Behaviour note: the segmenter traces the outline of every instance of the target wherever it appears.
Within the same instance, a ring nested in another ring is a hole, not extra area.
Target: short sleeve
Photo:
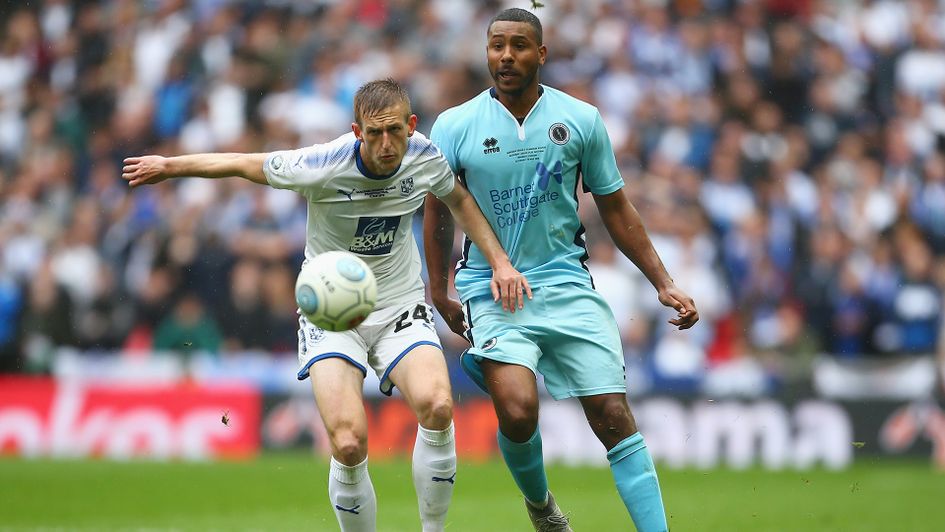
[[[276,188],[287,189],[299,192],[308,197],[315,195],[334,174],[336,169],[353,153],[353,147],[349,144],[330,143],[310,146],[301,149],[272,152],[267,158],[264,164],[264,172],[270,185]]]
[[[594,112],[594,122],[586,140],[581,160],[582,177],[585,190],[600,195],[605,195],[619,190],[624,183],[617,166],[615,157],[609,137],[599,112]]]
[[[431,191],[436,197],[440,198],[449,194],[453,191],[455,184],[454,174],[443,154],[439,154],[430,161],[431,179]]]
[[[439,150],[454,173],[459,173],[460,169],[458,158],[455,152],[454,140],[451,137],[448,126],[441,114],[435,122],[431,130],[430,139]]]

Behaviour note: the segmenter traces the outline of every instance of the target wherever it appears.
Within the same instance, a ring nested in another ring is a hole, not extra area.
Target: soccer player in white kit
[[[329,436],[332,453],[328,490],[330,500],[342,531],[371,531],[376,529],[376,498],[367,468],[367,420],[361,393],[368,366],[379,376],[381,391],[389,396],[396,385],[420,422],[413,457],[413,476],[424,531],[443,530],[455,480],[456,460],[452,418],[452,397],[445,360],[434,329],[432,309],[426,304],[419,254],[410,221],[429,191],[446,203],[465,232],[486,255],[494,271],[491,286],[494,299],[511,312],[523,306],[523,293],[532,296],[526,280],[512,265],[474,199],[454,177],[446,160],[432,142],[415,130],[417,117],[411,113],[409,98],[404,89],[391,79],[370,82],[359,89],[354,100],[355,121],[350,132],[328,143],[295,150],[253,154],[217,153],[164,157],[152,155],[125,159],[122,176],[132,187],[157,183],[169,178],[191,176],[210,178],[238,176],[260,184],[297,191],[308,200],[307,259],[328,250],[347,250],[360,256],[374,271],[378,284],[378,304],[363,324],[347,332],[324,331],[300,316],[299,341],[300,381],[310,376],[317,404]]]

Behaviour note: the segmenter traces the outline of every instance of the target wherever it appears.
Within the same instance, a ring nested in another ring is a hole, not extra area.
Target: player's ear
[[[539,52],[539,64],[542,65],[544,64],[546,58],[547,50],[546,46],[542,44],[543,45],[540,45],[538,50]]]
[[[355,135],[358,139],[363,141],[362,132],[360,127],[358,123],[354,121],[351,125],[352,130]]]
[[[411,114],[408,119],[407,123],[408,127],[408,137],[412,136],[415,130],[418,121],[418,117],[414,114]]]

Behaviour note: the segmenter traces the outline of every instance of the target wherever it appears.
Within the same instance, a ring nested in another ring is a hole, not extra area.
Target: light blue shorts
[[[482,358],[528,367],[535,374],[541,373],[548,393],[556,399],[612,393],[626,393],[625,365],[619,335],[612,312],[601,296],[593,288],[575,284],[540,287],[533,292],[534,299],[525,301],[525,308],[512,313],[506,312],[489,295],[468,300],[465,307],[470,339],[473,346],[464,353],[461,360],[464,370],[482,389],[486,390],[479,363]]]

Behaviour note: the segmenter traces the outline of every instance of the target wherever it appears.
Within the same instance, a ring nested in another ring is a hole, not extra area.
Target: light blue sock
[[[547,502],[548,485],[543,462],[541,435],[536,427],[535,432],[528,441],[521,443],[514,442],[502,434],[501,430],[497,432],[498,444],[502,454],[515,482],[527,500],[540,507]]]
[[[641,434],[637,432],[620,442],[607,453],[618,492],[629,512],[638,532],[666,532],[668,528],[658,480],[654,464]]]

